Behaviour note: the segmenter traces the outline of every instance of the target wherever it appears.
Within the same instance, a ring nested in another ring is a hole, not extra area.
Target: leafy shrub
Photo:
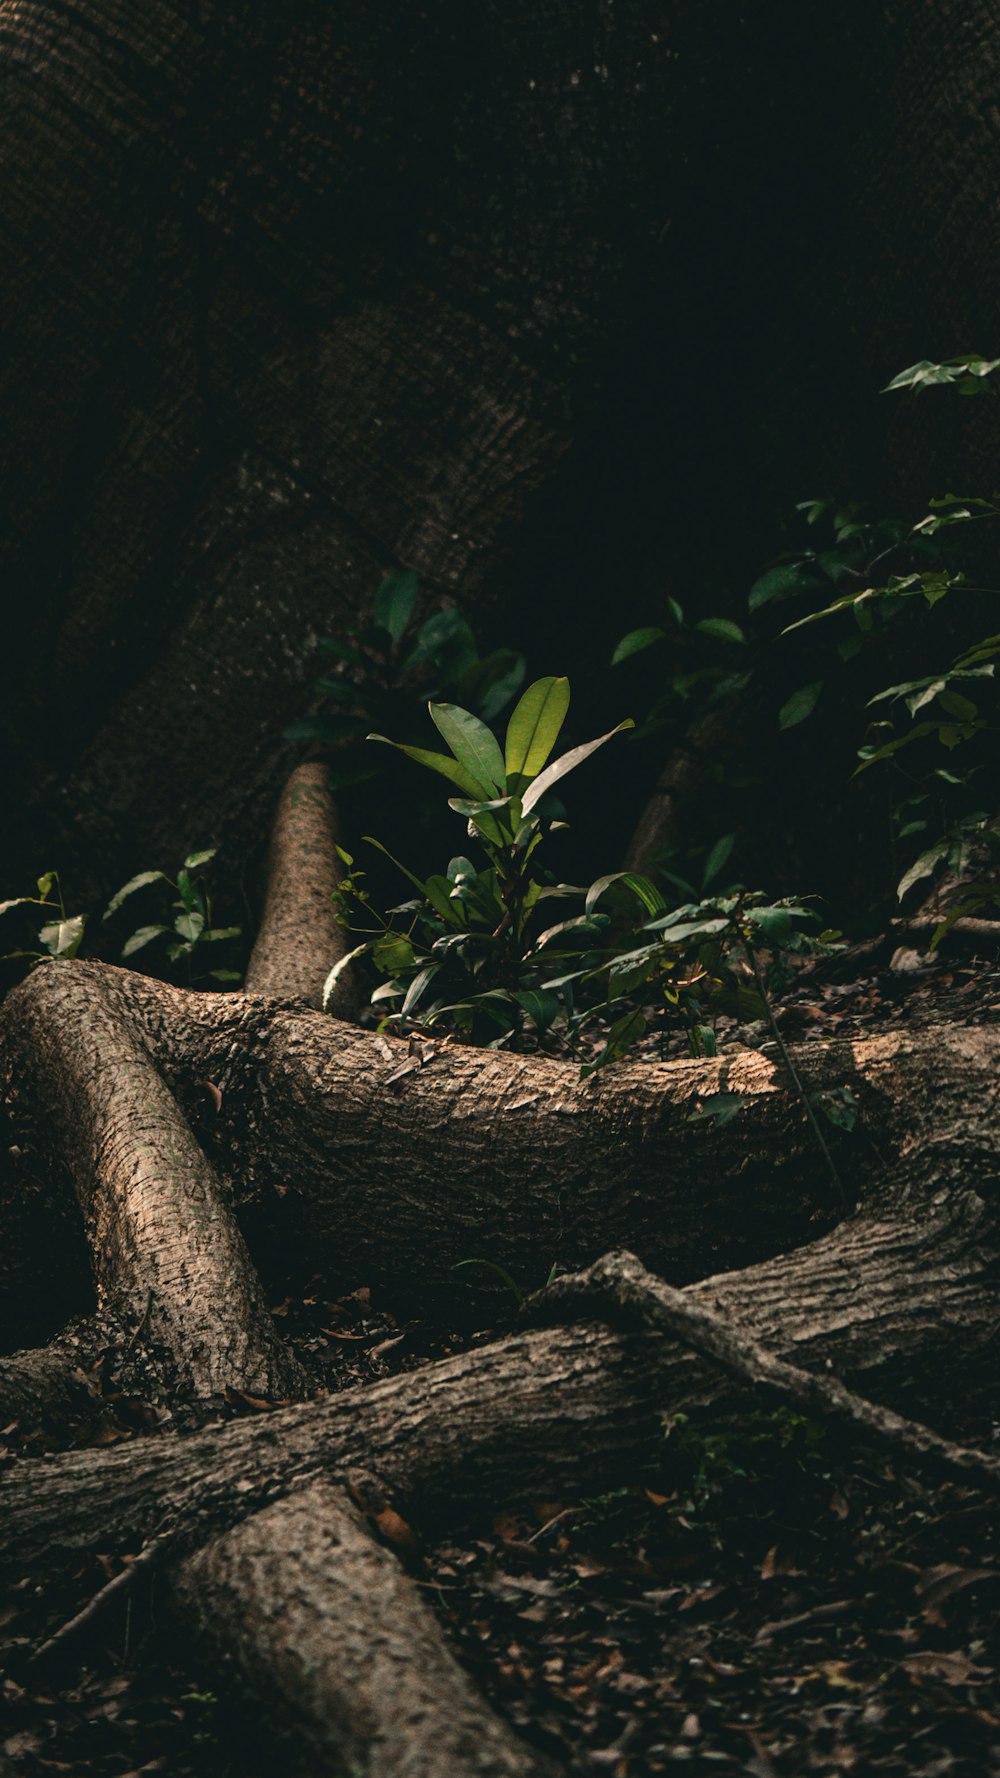
[[[623,1055],[657,1021],[680,1020],[694,1054],[715,1052],[710,1018],[723,1011],[746,1023],[767,1017],[756,950],[775,955],[809,944],[798,925],[816,916],[794,900],[772,904],[743,890],[670,909],[657,885],[641,874],[615,870],[585,888],[560,882],[541,861],[551,835],[565,824],[565,810],[553,794],[555,785],[631,723],[626,722],[549,762],[569,708],[570,690],[565,678],[545,678],[528,687],[509,720],[503,747],[482,721],[458,706],[429,704],[431,717],[450,750],[447,754],[393,742],[403,753],[446,778],[462,794],[449,798],[449,807],[464,819],[480,863],[464,854],[453,857],[444,872],[423,879],[392,859],[417,894],[384,914],[377,912],[353,855],[341,853],[348,870],[339,893],[341,918],[364,938],[329,974],[327,999],[347,963],[368,957],[381,979],[371,996],[383,1028],[457,1031],[465,1040],[491,1047],[541,1047],[579,1057],[585,1075]],[[552,922],[550,904],[575,901],[579,910]],[[597,1021],[604,1045],[595,1057],[592,1028]],[[381,841],[367,841],[390,857]]]
[[[980,527],[1000,520],[1000,498],[949,494],[930,500],[927,512],[915,524],[867,517],[857,505],[841,506],[828,499],[806,501],[799,506],[810,526],[829,533],[828,546],[787,553],[756,582],[750,594],[751,612],[792,598],[808,598],[814,608],[784,629],[785,635],[822,620],[850,620],[851,627],[835,644],[838,660],[848,662],[903,620],[911,629],[918,614],[937,656],[930,671],[885,687],[868,700],[874,713],[859,752],[857,774],[881,765],[893,778],[893,837],[896,844],[916,853],[897,883],[898,898],[947,870],[960,880],[932,942],[936,946],[955,919],[999,902],[995,885],[968,875],[977,864],[1000,862],[1000,841],[991,814],[977,807],[973,782],[992,760],[1000,634],[977,635],[967,595],[997,592],[979,579]],[[963,395],[994,395],[1000,361],[969,355],[939,363],[924,360],[893,377],[886,392],[949,388]],[[791,727],[813,713],[822,691],[822,681],[813,681],[796,692],[780,713],[781,726]],[[956,596],[964,603],[957,627],[967,638],[950,660],[941,661],[938,634],[944,601],[953,620]]]
[[[152,889],[160,905],[161,919],[133,929],[120,945],[119,954],[123,962],[152,946],[158,966],[148,972],[180,975],[189,985],[207,981],[223,985],[239,983],[242,973],[234,968],[217,966],[196,973],[196,966],[218,956],[215,947],[240,938],[240,926],[214,926],[207,869],[217,854],[211,849],[189,853],[174,879],[159,870],[146,870],[133,877],[116,892],[104,913],[102,923],[114,922],[122,906],[139,892],[148,906]],[[47,915],[37,933],[37,945],[4,953],[5,959],[22,959],[31,967],[50,960],[67,960],[79,954],[93,925],[88,913],[67,914],[59,874],[51,870],[38,879],[36,896],[18,896],[0,904],[0,917],[16,909],[39,908]],[[103,954],[115,924],[104,928],[96,948]]]

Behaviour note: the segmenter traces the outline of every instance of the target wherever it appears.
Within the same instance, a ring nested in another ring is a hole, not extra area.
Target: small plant
[[[119,947],[123,962],[156,942],[163,961],[175,970],[179,967],[188,982],[206,980],[229,985],[242,980],[239,970],[216,966],[196,976],[194,962],[218,954],[206,948],[240,938],[240,926],[216,927],[212,925],[212,903],[206,872],[216,854],[213,849],[189,853],[175,879],[156,869],[136,874],[115,893],[104,912],[96,950],[105,955],[112,927],[105,927],[134,894],[157,887],[162,901],[164,888],[172,897],[161,921],[135,928]],[[36,945],[6,952],[3,959],[23,959],[32,967],[49,960],[67,960],[80,954],[89,927],[94,932],[94,924],[88,912],[67,915],[59,874],[51,870],[38,879],[36,896],[15,897],[0,904],[0,916],[16,909],[40,908],[48,916],[38,928]]]
[[[560,882],[542,863],[549,836],[566,823],[553,787],[629,723],[549,761],[567,713],[571,691],[565,678],[547,678],[530,685],[510,718],[503,747],[480,720],[453,705],[430,705],[430,715],[451,750],[446,755],[403,744],[400,751],[448,779],[462,794],[449,799],[486,865],[463,855],[452,858],[445,873],[422,879],[392,858],[417,894],[383,915],[376,911],[355,858],[343,852],[347,873],[338,895],[343,923],[366,936],[329,974],[327,999],[347,963],[367,956],[381,979],[371,997],[384,1029],[451,1031],[486,1047],[536,1047],[579,1058],[583,1077],[623,1056],[655,1023],[681,1022],[693,1055],[715,1051],[714,1018],[723,1011],[745,1024],[769,1018],[759,956],[816,947],[799,928],[816,917],[796,901],[772,902],[743,890],[670,909],[655,883],[638,873],[618,871],[599,877],[588,889]],[[580,910],[551,922],[550,903],[582,902]]]
[[[175,879],[158,870],[140,872],[115,893],[104,912],[103,921],[112,920],[125,902],[138,892],[160,885],[174,894],[165,920],[135,928],[122,944],[120,954],[123,961],[152,944],[162,945],[163,954],[170,965],[181,964],[189,981],[206,980],[232,984],[242,980],[241,972],[225,967],[213,967],[197,977],[194,973],[194,959],[207,960],[207,947],[238,939],[242,933],[239,926],[215,927],[212,920],[212,903],[206,870],[216,856],[215,848],[193,852],[186,857]]]
[[[996,663],[1000,657],[1000,634],[976,635],[971,617],[963,623],[968,639],[949,661],[934,660],[933,670],[885,687],[868,700],[873,715],[859,755],[858,774],[880,765],[892,775],[892,849],[921,847],[898,880],[897,895],[902,901],[914,886],[950,871],[949,905],[930,943],[934,949],[956,919],[1000,903],[996,886],[972,875],[980,865],[1000,862],[1000,837],[989,814],[975,805],[974,780],[994,760]],[[851,619],[851,628],[836,644],[838,659],[848,662],[903,620],[911,630],[918,615],[920,640],[935,639],[941,603],[978,594],[994,595],[997,589],[980,582],[981,527],[1000,520],[1000,498],[948,494],[929,501],[927,513],[915,523],[868,518],[857,505],[839,506],[830,499],[805,501],[799,506],[810,526],[833,531],[829,547],[791,552],[766,572],[750,590],[751,611],[794,597],[808,597],[815,608],[786,628],[786,634],[825,619]],[[969,355],[939,363],[924,360],[893,377],[886,393],[944,387],[972,396],[995,396],[1000,361]],[[823,681],[814,680],[792,695],[780,713],[781,726],[790,727],[809,717],[820,699]]]

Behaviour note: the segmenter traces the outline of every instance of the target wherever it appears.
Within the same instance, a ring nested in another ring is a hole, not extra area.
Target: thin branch
[[[1000,1481],[1000,1458],[951,1442],[924,1426],[851,1391],[837,1377],[816,1375],[775,1356],[738,1325],[647,1271],[636,1257],[624,1250],[607,1254],[585,1271],[558,1278],[527,1300],[526,1309],[535,1321],[547,1319],[553,1309],[575,1313],[601,1302],[612,1304],[630,1324],[668,1333],[714,1361],[740,1381],[767,1390],[812,1415],[831,1418],[887,1448],[947,1474],[952,1480],[957,1474],[995,1488]]]

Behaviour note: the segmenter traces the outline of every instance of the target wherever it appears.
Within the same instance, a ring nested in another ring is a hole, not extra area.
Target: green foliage
[[[784,628],[785,635],[827,619],[840,622],[835,651],[840,662],[850,661],[903,621],[925,649],[939,654],[940,607],[948,600],[948,623],[966,632],[966,642],[948,662],[934,661],[931,670],[887,686],[868,699],[872,717],[858,755],[857,774],[879,766],[891,774],[893,846],[906,852],[921,847],[898,880],[898,899],[945,870],[962,879],[978,866],[997,863],[1000,850],[991,815],[976,807],[972,780],[991,764],[996,730],[996,668],[1000,653],[1000,634],[976,635],[975,595],[995,595],[997,588],[982,585],[977,571],[981,526],[1000,520],[1000,497],[946,495],[929,501],[927,511],[916,523],[870,518],[856,505],[839,505],[828,499],[804,501],[799,508],[811,528],[830,534],[825,546],[790,552],[769,569],[750,589],[751,611],[794,598],[807,599],[812,609]],[[969,355],[939,363],[923,361],[894,376],[886,390],[918,392],[944,386],[965,395],[990,396],[997,392],[1000,361]],[[965,881],[931,942],[936,946],[955,919],[998,903],[998,894],[987,881]],[[781,727],[791,727],[812,715],[824,685],[817,679],[793,695],[778,714]]]
[[[158,910],[160,919],[134,928],[120,944],[119,954],[123,962],[153,946],[157,966],[150,973],[180,974],[188,983],[205,981],[227,986],[241,981],[241,972],[230,967],[214,966],[195,974],[195,965],[226,957],[215,948],[240,938],[240,926],[213,926],[208,869],[216,855],[214,850],[197,850],[186,856],[175,880],[160,870],[138,872],[115,893],[104,912],[95,949],[104,955],[107,937],[113,933],[118,912],[139,893],[149,912]],[[3,959],[22,959],[31,967],[49,960],[66,960],[80,954],[87,932],[94,933],[94,921],[87,912],[67,915],[59,874],[51,870],[38,879],[36,896],[22,896],[0,903],[0,916],[16,909],[40,908],[46,916],[38,930],[36,947],[6,952]],[[149,893],[155,886],[156,894],[151,901]]]
[[[517,651],[506,647],[481,656],[472,629],[458,610],[439,608],[420,618],[421,595],[417,578],[411,571],[398,569],[385,576],[376,593],[371,624],[349,627],[342,637],[321,640],[318,647],[332,659],[332,670],[315,682],[329,710],[286,726],[286,739],[312,741],[337,750],[336,764],[331,768],[330,785],[335,790],[373,778],[379,766],[361,743],[372,728],[395,728],[420,702],[448,695],[463,699],[483,722],[491,721],[517,692],[525,677],[525,660]]]
[[[816,916],[793,899],[771,904],[743,890],[670,908],[654,882],[639,873],[615,870],[584,888],[559,881],[544,862],[552,833],[566,824],[553,787],[631,723],[621,723],[604,735],[551,758],[569,708],[568,681],[547,677],[529,686],[509,719],[503,746],[477,717],[453,705],[430,705],[431,717],[450,750],[448,754],[403,745],[399,750],[466,792],[448,803],[465,821],[475,857],[453,856],[444,872],[421,879],[375,840],[367,841],[390,858],[417,894],[383,915],[374,908],[363,871],[349,853],[340,854],[348,870],[338,895],[341,919],[363,939],[327,978],[327,1000],[347,962],[367,957],[381,978],[371,997],[384,1029],[448,1031],[487,1047],[541,1048],[579,1058],[583,1077],[615,1061],[666,1020],[682,1023],[692,1054],[714,1054],[713,1018],[722,1011],[747,1024],[767,1017],[751,958],[758,948],[772,955],[816,946],[800,929]],[[730,834],[716,845],[706,867],[706,880],[723,871],[733,841]]]
[[[752,670],[732,655],[732,647],[745,648],[749,639],[741,626],[726,617],[712,616],[689,623],[679,602],[671,596],[666,601],[670,622],[669,627],[647,626],[633,630],[620,639],[610,659],[615,667],[650,648],[666,642],[670,644],[670,667],[668,679],[635,734],[637,740],[662,730],[684,710],[688,715],[693,704],[712,707],[748,685]],[[715,644],[725,644],[721,650]]]
[[[670,1457],[680,1487],[675,1507],[689,1517],[707,1524],[748,1517],[769,1521],[781,1499],[815,1485],[825,1472],[827,1457],[827,1428],[785,1405],[769,1410],[756,1410],[742,1415],[738,1425],[728,1428],[709,1427],[683,1413],[672,1414],[667,1427]]]

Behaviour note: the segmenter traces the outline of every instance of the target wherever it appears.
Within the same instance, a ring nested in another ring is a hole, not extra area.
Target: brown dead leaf
[[[916,1681],[938,1681],[948,1685],[961,1685],[983,1680],[993,1675],[994,1668],[977,1665],[961,1650],[951,1652],[937,1651],[926,1651],[903,1657],[898,1664]]]
[[[418,1540],[411,1526],[392,1507],[386,1507],[372,1515],[373,1521],[384,1538],[397,1547],[413,1550],[418,1549]]]

